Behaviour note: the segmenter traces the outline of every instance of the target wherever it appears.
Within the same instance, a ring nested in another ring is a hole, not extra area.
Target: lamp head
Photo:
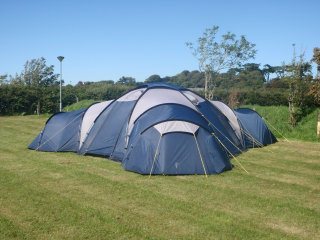
[[[62,56],[58,56],[57,58],[61,63],[63,61],[64,57]]]

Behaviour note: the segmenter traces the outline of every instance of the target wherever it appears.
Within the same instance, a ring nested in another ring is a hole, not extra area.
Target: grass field
[[[280,133],[284,135],[285,137],[298,140],[311,141],[320,142],[316,134],[317,130],[317,124],[318,114],[320,113],[320,109],[313,109],[308,112],[298,123],[296,127],[293,129],[289,123],[289,114],[288,107],[284,106],[266,106],[250,105],[246,106],[257,111],[260,115],[266,119],[270,129],[272,130],[277,137],[281,137]],[[275,131],[272,127],[275,127],[279,132]]]
[[[27,146],[39,132],[47,118],[32,116],[0,117],[0,239],[319,239],[320,233],[320,144],[304,142],[280,142],[262,149],[253,149],[239,156],[239,160],[250,174],[246,174],[233,160],[235,166],[233,170],[219,175],[213,175],[206,178],[202,176],[143,176],[122,170],[121,164],[96,157],[80,156],[73,153],[49,153],[27,150]]]

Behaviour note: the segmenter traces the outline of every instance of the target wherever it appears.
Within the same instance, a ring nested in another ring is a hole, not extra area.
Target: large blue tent
[[[144,84],[132,90],[115,100],[94,104],[87,109],[68,113],[58,113],[48,120],[44,129],[28,148],[44,151],[73,151],[82,154],[87,154],[103,156],[121,162],[124,169],[142,174],[213,174],[232,169],[230,158],[240,153],[248,147],[248,140],[242,136],[242,130],[247,128],[245,119],[239,125],[237,115],[225,105],[211,102],[188,89],[173,85],[151,83],[153,84]]]

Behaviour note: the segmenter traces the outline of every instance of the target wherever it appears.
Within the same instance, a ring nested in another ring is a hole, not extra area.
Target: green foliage
[[[195,44],[187,41],[186,45],[191,49],[192,53],[197,59],[199,63],[199,70],[205,73],[205,89],[204,89],[206,98],[210,98],[214,95],[209,92],[214,90],[216,86],[215,75],[222,71],[241,66],[245,62],[254,57],[256,53],[255,44],[250,43],[242,34],[238,40],[236,35],[230,32],[222,35],[221,39],[217,39],[217,35],[219,28],[218,26],[213,26],[213,27],[206,29],[202,35]]]
[[[287,76],[289,83],[289,93],[288,97],[290,118],[290,122],[293,127],[295,127],[297,123],[301,119],[304,114],[306,107],[305,101],[307,96],[308,90],[308,85],[312,81],[311,64],[304,60],[304,56],[302,53],[298,62],[296,61],[295,56],[291,64],[286,66],[286,70]]]
[[[237,161],[233,161],[234,169],[219,175],[213,175],[206,178],[202,176],[155,176],[149,177],[124,171],[119,163],[102,158],[78,155],[74,153],[49,153],[28,150],[26,147],[43,127],[46,118],[35,116],[1,117],[0,142],[0,239],[157,239],[304,239],[319,239],[319,190],[320,152],[319,144],[300,142],[280,142],[262,149],[251,149],[237,158],[250,174],[246,174],[239,166]]]
[[[285,106],[265,106],[251,105],[243,106],[251,108],[255,110],[262,116],[266,119],[270,129],[275,134],[278,139],[283,137],[272,127],[274,127],[282,134],[287,138],[291,139],[295,139],[307,141],[320,141],[317,137],[316,131],[317,125],[317,116],[320,111],[320,108],[317,109],[313,108],[307,110],[304,116],[299,123],[297,123],[296,127],[292,127],[289,121],[289,109]]]
[[[6,75],[0,75],[0,86],[8,83],[8,75],[4,74]]]
[[[54,65],[47,66],[46,61],[43,57],[41,58],[35,59],[25,62],[24,69],[21,74],[17,75],[11,79],[11,84],[15,85],[26,86],[33,92],[36,99],[36,103],[35,110],[39,115],[42,111],[46,112],[46,102],[51,96],[51,89],[49,90],[46,88],[49,87],[54,86],[58,84],[57,77],[59,76],[56,74],[54,74]],[[49,107],[52,109],[53,106]],[[47,95],[49,92],[49,96]]]
[[[159,75],[155,74],[150,76],[145,80],[146,83],[157,82],[163,82],[164,81]]]
[[[110,84],[109,82],[101,81],[103,82],[87,83],[80,83],[75,86],[69,85],[62,87],[62,100],[63,106],[67,106],[82,100],[91,99],[94,101],[98,101],[115,99],[119,97],[134,86],[130,86],[122,84]],[[8,115],[24,113],[29,114],[34,114],[36,111],[38,102],[36,89],[31,86],[29,86],[18,84],[6,84],[0,86],[0,115]],[[48,86],[42,89],[42,99],[41,109],[43,113],[53,113],[59,111],[59,85],[54,85],[52,86]]]
[[[117,84],[124,84],[131,85],[135,85],[136,81],[135,78],[131,77],[127,77],[123,76],[117,81]]]
[[[91,82],[79,84],[76,85],[73,90],[75,95],[79,100],[88,99],[92,99],[98,101],[115,99],[119,97],[127,91],[135,87],[135,85],[119,84],[111,84],[103,81],[101,82]]]

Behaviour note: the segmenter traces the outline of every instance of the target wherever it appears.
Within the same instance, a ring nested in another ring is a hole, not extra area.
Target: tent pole
[[[264,145],[262,144],[251,135],[245,131],[241,129],[241,130],[247,137],[252,138],[253,142],[254,143],[259,147],[268,151],[272,153],[274,153],[274,152],[267,148],[264,148]]]
[[[161,140],[162,136],[162,133],[159,138],[159,139],[156,150],[154,156],[152,165],[149,175],[149,179],[151,177],[153,170],[157,155]]]
[[[218,140],[218,141],[228,152],[237,162],[244,171],[249,174],[248,172],[243,166],[237,158],[230,152],[220,140],[216,137],[214,133],[211,134]]]
[[[265,118],[261,118],[269,124],[267,125],[269,125],[275,130],[288,142],[290,142],[282,133],[277,130],[274,126],[269,123],[271,122],[268,122]]]
[[[193,134],[197,147],[198,151],[202,165],[206,178],[208,177],[207,173],[205,168],[204,161],[201,154],[198,142],[194,133]]]
[[[244,152],[237,146],[226,136],[213,124],[210,122],[209,121],[210,125],[211,125],[225,138],[238,150],[242,153]]]

